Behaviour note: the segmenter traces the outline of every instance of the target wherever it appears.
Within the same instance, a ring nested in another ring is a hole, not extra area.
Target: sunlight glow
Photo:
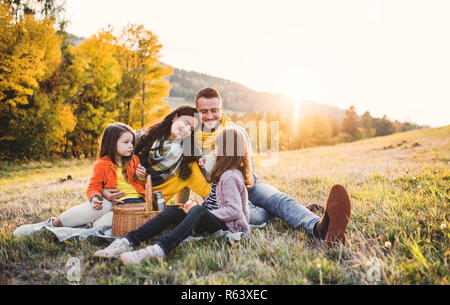
[[[129,23],[143,24],[158,35],[163,46],[163,62],[178,68],[195,71],[237,82],[255,91],[283,94],[297,101],[309,100],[346,109],[353,104],[358,114],[368,110],[374,116],[382,117],[385,113],[389,118],[403,121],[409,118],[418,123],[433,126],[442,126],[450,123],[448,118],[450,93],[448,86],[450,79],[450,40],[445,39],[450,23],[448,16],[450,1],[368,0],[317,1],[297,0],[260,1],[256,0],[241,1],[233,0],[222,2],[205,0],[187,1],[156,1],[128,0],[126,4],[118,0],[67,0],[70,21],[69,32],[86,38],[110,24],[115,29],[119,29]],[[254,14],[256,7],[259,14]]]
[[[296,101],[295,104],[294,108],[294,112],[292,125],[292,129],[294,136],[296,133],[297,128],[298,130],[298,123],[300,120],[300,101]]]

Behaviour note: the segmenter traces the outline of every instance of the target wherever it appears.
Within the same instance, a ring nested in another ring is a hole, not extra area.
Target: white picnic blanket
[[[33,233],[43,230],[47,230],[52,233],[57,237],[60,242],[77,236],[79,240],[85,240],[89,237],[92,237],[106,239],[111,241],[120,237],[112,236],[112,225],[106,225],[92,228],[88,226],[83,226],[74,228],[70,227],[54,227],[43,224],[34,228],[33,229]],[[223,239],[228,242],[233,241],[239,241],[242,237],[242,232],[233,233],[228,230],[220,230],[209,236],[217,236]],[[210,237],[208,236],[193,236],[191,235],[185,239],[182,243],[187,242],[194,240],[200,240]],[[266,223],[258,225],[249,225],[253,228],[262,228],[266,226]]]

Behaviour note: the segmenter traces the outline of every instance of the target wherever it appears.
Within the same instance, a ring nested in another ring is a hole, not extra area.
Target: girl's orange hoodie
[[[93,174],[89,182],[88,188],[86,194],[89,201],[93,195],[97,194],[101,196],[103,189],[115,188],[117,180],[117,176],[116,169],[113,163],[109,157],[105,156],[99,160],[94,163],[93,168]],[[140,163],[138,156],[133,155],[128,166],[126,170],[128,181],[144,198],[145,196],[145,181],[141,182],[136,179],[136,173],[135,175],[136,168]]]

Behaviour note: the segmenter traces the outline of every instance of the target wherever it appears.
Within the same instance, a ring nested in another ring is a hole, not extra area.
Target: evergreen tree
[[[342,127],[342,131],[351,135],[355,139],[359,137],[358,126],[358,121],[356,112],[354,106],[352,106],[346,111],[346,115],[343,120]]]
[[[381,119],[379,118],[375,119],[375,126],[374,126],[376,130],[376,136],[382,136],[389,135],[395,132],[394,126],[393,125],[391,121],[390,122],[385,114]]]
[[[364,128],[369,129],[373,127],[373,119],[369,112],[370,111],[366,111],[361,117],[360,122],[360,126]]]
[[[359,122],[359,126],[360,126],[358,129],[360,134],[362,138],[369,138],[375,136],[376,132],[375,128],[373,128],[373,119],[370,114],[367,110],[361,117]]]

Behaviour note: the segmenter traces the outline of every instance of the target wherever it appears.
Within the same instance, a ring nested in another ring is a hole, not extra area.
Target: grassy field
[[[344,184],[351,196],[352,213],[347,232],[347,245],[330,251],[314,241],[303,229],[296,230],[277,219],[262,229],[253,229],[251,237],[230,245],[214,238],[186,243],[176,249],[163,260],[149,260],[138,266],[124,266],[117,260],[95,260],[91,257],[94,251],[107,245],[106,241],[93,240],[79,241],[74,239],[61,243],[49,232],[41,232],[29,237],[14,239],[11,234],[17,226],[47,219],[85,200],[85,191],[91,170],[91,161],[64,161],[53,163],[37,163],[24,166],[2,166],[0,173],[0,278],[1,284],[67,284],[65,265],[70,257],[79,257],[82,263],[81,284],[448,284],[450,251],[449,243],[450,171],[450,126],[439,128],[425,129],[341,145],[280,153],[279,163],[276,168],[263,166],[264,162],[258,162],[257,172],[260,178],[292,196],[301,204],[319,203],[324,204],[329,190],[334,183]],[[70,175],[74,178],[65,182],[57,181]]]

